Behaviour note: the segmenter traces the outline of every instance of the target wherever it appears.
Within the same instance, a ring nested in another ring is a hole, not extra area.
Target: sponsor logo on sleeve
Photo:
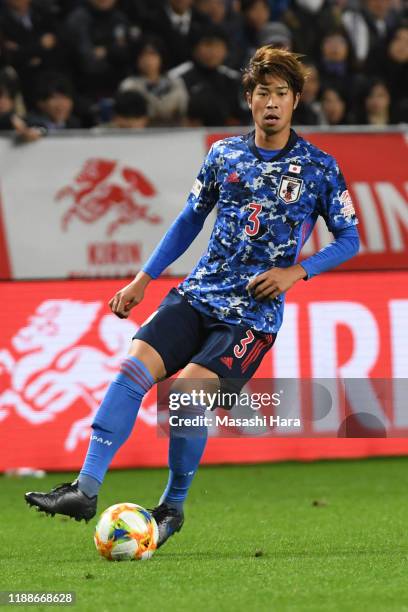
[[[342,203],[341,214],[342,214],[344,218],[349,219],[355,215],[355,210],[354,208],[352,199],[348,190],[345,190],[341,193],[340,198],[340,202]]]
[[[202,190],[203,186],[202,182],[197,178],[194,183],[192,188],[191,193],[197,198],[198,198]]]

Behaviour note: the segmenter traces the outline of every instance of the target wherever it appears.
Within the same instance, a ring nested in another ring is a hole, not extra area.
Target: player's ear
[[[300,99],[300,93],[296,93],[294,103],[293,109],[294,111],[297,107]]]
[[[249,109],[251,109],[252,108],[251,104],[252,98],[252,93],[248,91],[247,91],[245,95],[246,95],[246,99]]]

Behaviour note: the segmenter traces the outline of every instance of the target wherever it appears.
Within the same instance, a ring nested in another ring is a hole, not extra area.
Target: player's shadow
[[[213,559],[240,560],[252,558],[257,558],[257,561],[279,559],[289,559],[297,558],[301,559],[314,558],[349,557],[358,556],[362,557],[375,555],[382,556],[393,554],[407,554],[408,548],[401,546],[397,548],[395,546],[391,548],[360,548],[336,549],[320,551],[282,551],[266,550],[260,555],[256,555],[255,552],[227,553],[221,553],[212,551],[188,552],[184,553],[180,552],[161,552],[156,558],[165,561],[174,561],[174,559],[187,560],[209,560]]]

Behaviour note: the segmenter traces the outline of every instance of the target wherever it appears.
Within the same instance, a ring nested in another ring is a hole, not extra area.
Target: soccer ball
[[[108,507],[101,515],[95,529],[94,540],[97,549],[101,556],[109,560],[145,560],[151,558],[157,547],[158,535],[158,528],[155,520],[145,508],[133,503],[120,503]]]

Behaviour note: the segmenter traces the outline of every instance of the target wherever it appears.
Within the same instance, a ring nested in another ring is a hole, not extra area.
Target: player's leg
[[[49,493],[30,492],[26,494],[26,501],[51,514],[60,513],[79,519],[90,519],[96,513],[97,492],[114,455],[128,437],[133,427],[143,397],[154,382],[177,371],[188,362],[199,346],[199,316],[178,293],[172,290],[161,304],[157,312],[139,329],[134,338],[129,355],[124,361],[115,380],[110,386],[92,424],[93,429],[87,455],[78,481],[58,487]]]
[[[181,529],[184,521],[183,506],[203,454],[207,440],[207,427],[203,424],[191,426],[179,425],[169,428],[169,476],[167,485],[157,507],[151,511],[159,527],[159,547],[173,534]],[[189,394],[192,400],[190,405],[185,405],[185,401],[177,410],[178,423],[184,423],[183,419],[191,419],[195,417],[205,416],[206,407],[196,402],[197,394],[201,391],[213,393],[219,389],[219,380],[218,375],[204,366],[193,363],[189,363],[183,370],[171,388],[172,395],[183,394],[185,399]],[[195,390],[197,392],[196,396],[192,395]]]
[[[159,353],[143,340],[133,339],[127,358],[121,364],[119,373],[111,384],[95,416],[92,426],[92,433],[87,454],[78,478],[78,486],[80,490],[90,497],[97,495],[106,473],[115,454],[128,438],[133,429],[138,412],[144,396],[149,391],[153,384],[166,375],[164,363]]]
[[[165,376],[166,370],[160,354],[152,347],[142,340],[134,339],[127,357],[121,365],[119,372],[111,384],[94,418],[91,437],[84,463],[77,480],[57,487],[49,493],[29,492],[25,497],[27,502],[52,515],[56,513],[66,514],[79,520],[83,519],[88,520],[96,513],[97,497],[101,485],[114,456],[131,434],[143,397],[157,380]]]
[[[191,394],[198,386],[214,394],[219,388],[229,393],[239,393],[244,384],[253,376],[267,351],[271,348],[275,339],[275,335],[262,334],[246,327],[226,323],[204,316],[201,321],[206,331],[206,337],[199,350],[192,359],[190,364],[183,370],[173,390]],[[158,515],[163,525],[160,532],[159,545],[163,544],[175,531],[179,531],[183,523],[183,505],[205,449],[207,429],[204,425],[200,428],[187,429],[169,428],[170,437],[169,456],[169,480],[158,507],[153,510],[153,515]],[[183,416],[196,416],[200,409],[196,404],[176,410]],[[205,415],[205,407],[201,405],[201,415]]]

